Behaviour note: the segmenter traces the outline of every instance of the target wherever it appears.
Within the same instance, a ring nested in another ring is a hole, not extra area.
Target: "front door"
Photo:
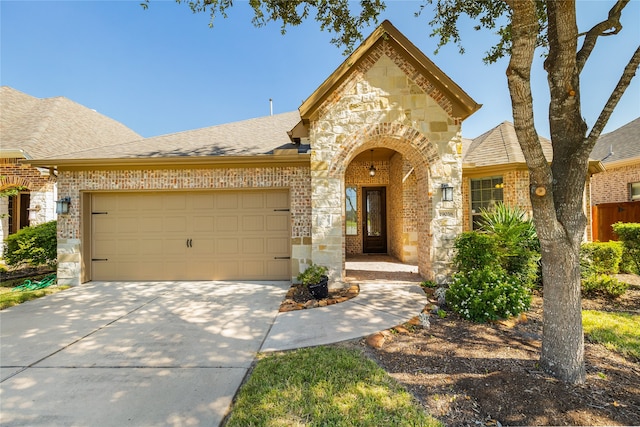
[[[371,187],[363,189],[363,253],[387,253],[386,221],[386,192],[384,187]]]

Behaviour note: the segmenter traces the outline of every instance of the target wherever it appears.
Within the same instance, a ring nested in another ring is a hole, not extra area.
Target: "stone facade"
[[[408,227],[407,235],[395,232],[399,240],[405,240],[417,247],[417,261],[420,273],[425,277],[441,282],[447,281],[450,274],[453,239],[462,229],[462,199],[458,192],[453,202],[442,202],[439,188],[444,182],[458,188],[462,179],[461,160],[455,148],[460,136],[460,120],[452,117],[450,101],[430,82],[386,42],[382,42],[357,64],[337,90],[322,103],[317,119],[310,124],[312,209],[312,246],[313,262],[329,266],[331,278],[336,281],[342,279],[346,248],[344,226],[344,199],[345,179],[350,163],[360,152],[378,147],[385,147],[396,151],[414,168],[415,174],[412,193],[422,195],[411,208],[418,220]],[[395,243],[391,247],[403,253]],[[394,221],[392,228],[400,226]]]
[[[121,190],[128,191],[162,190],[227,189],[253,189],[288,188],[290,193],[291,231],[292,279],[311,262],[311,198],[309,169],[305,167],[266,167],[260,168],[200,169],[104,170],[80,171],[60,171],[60,182],[59,195],[71,197],[70,213],[58,216],[58,250],[59,260],[58,271],[59,283],[78,284],[81,279],[81,246],[85,237],[82,234],[81,194],[85,192]]]

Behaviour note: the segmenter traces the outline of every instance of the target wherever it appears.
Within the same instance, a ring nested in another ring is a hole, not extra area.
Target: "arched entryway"
[[[383,224],[386,235],[386,253],[404,262],[417,263],[421,276],[434,280],[444,273],[439,270],[441,265],[433,265],[441,260],[433,259],[433,229],[436,203],[440,206],[441,193],[434,191],[444,180],[449,180],[452,170],[459,170],[459,161],[445,168],[435,144],[431,143],[424,135],[414,129],[398,124],[374,124],[348,137],[342,145],[342,150],[336,154],[328,175],[340,179],[342,190],[342,209],[344,226],[342,230],[343,251],[342,258],[342,275],[347,254],[377,252],[366,248],[368,230],[379,231],[370,227],[366,206],[369,190],[373,191],[374,197],[385,203]],[[355,195],[356,206],[349,206],[348,190],[350,195]],[[377,170],[374,176],[370,175],[371,165]],[[347,217],[348,210],[355,207],[355,218],[351,211]],[[440,172],[445,176],[434,176],[433,171]]]

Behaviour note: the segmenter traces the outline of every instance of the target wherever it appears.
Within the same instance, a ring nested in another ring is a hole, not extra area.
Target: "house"
[[[603,135],[598,140],[591,154],[592,158],[599,159],[605,167],[605,171],[593,176],[591,180],[591,206],[593,214],[593,240],[608,241],[616,238],[610,226],[618,221],[627,222],[640,222],[640,117],[614,131]]]
[[[201,280],[224,279],[292,280],[311,263],[327,266],[334,287],[344,278],[346,254],[387,252],[404,262],[416,263],[422,276],[443,283],[451,273],[452,244],[464,225],[460,187],[462,179],[461,122],[481,107],[386,20],[303,102],[298,111],[135,141],[120,139],[122,143],[75,153],[64,153],[28,161],[34,167],[57,167],[59,197],[70,197],[69,212],[58,217],[59,282],[74,284],[91,280]]]
[[[27,226],[39,224],[56,219],[55,204],[57,198],[56,183],[56,170],[52,167],[35,167],[19,162],[26,159],[40,158],[102,146],[121,140],[141,139],[139,135],[118,122],[63,97],[39,99],[3,85],[0,89],[0,191],[13,193],[7,197],[0,197],[0,241],[4,241],[6,237]]]
[[[516,134],[514,126],[511,122],[506,121],[472,140],[464,139],[462,147],[463,165],[462,200],[464,221],[463,226],[464,231],[477,229],[482,209],[490,209],[498,203],[502,203],[512,206],[516,206],[531,215],[530,186],[528,168]],[[553,149],[550,139],[540,137],[541,146],[546,159],[551,163],[553,156]],[[584,210],[587,217],[587,224],[590,224],[589,193],[590,179],[586,180],[584,198]],[[602,165],[596,160],[589,160],[589,175],[593,176],[603,170]],[[590,240],[590,226],[585,231],[585,240]]]

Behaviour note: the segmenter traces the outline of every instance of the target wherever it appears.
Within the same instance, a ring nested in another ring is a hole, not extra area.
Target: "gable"
[[[305,124],[318,117],[325,105],[331,105],[344,90],[343,86],[347,85],[363,76],[373,68],[380,65],[381,60],[386,62],[391,61],[412,83],[415,91],[417,87],[423,93],[428,95],[447,112],[450,118],[455,119],[460,122],[478,110],[482,105],[477,103],[467,94],[388,21],[384,21],[363,43],[360,47],[341,64],[299,108],[300,114]]]

